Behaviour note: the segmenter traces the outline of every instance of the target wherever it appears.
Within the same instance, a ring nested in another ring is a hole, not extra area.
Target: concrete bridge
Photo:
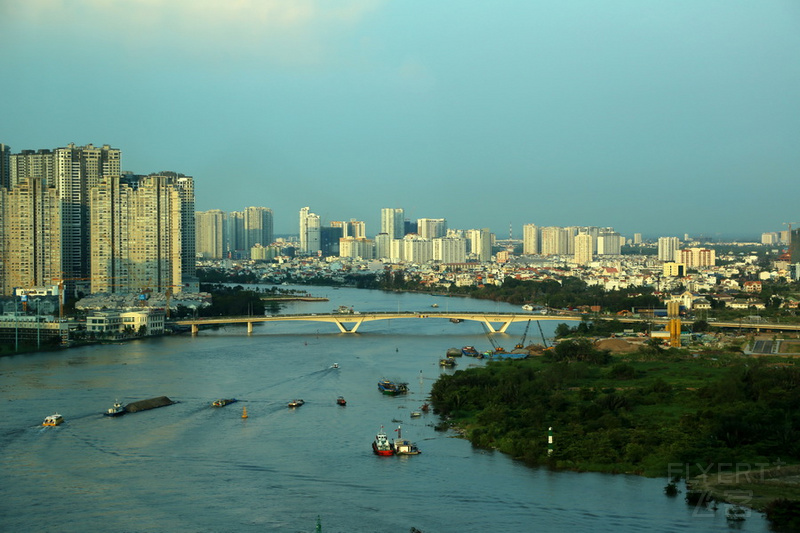
[[[303,321],[326,322],[335,324],[342,333],[356,333],[362,323],[381,320],[404,319],[428,319],[432,318],[479,322],[485,325],[489,333],[505,333],[510,324],[515,322],[547,320],[568,321],[580,320],[580,316],[546,315],[527,313],[447,312],[364,312],[356,313],[307,314],[262,316],[218,317],[179,320],[174,323],[181,325],[191,325],[192,334],[196,335],[200,326],[207,325],[240,324],[247,324],[247,334],[252,334],[254,323],[271,322]]]
[[[254,323],[304,321],[335,323],[341,333],[356,333],[362,323],[381,320],[404,319],[427,319],[434,318],[481,322],[490,333],[505,333],[510,324],[517,322],[538,321],[580,321],[584,315],[576,314],[553,314],[545,315],[533,313],[439,312],[368,312],[282,315],[266,316],[215,317],[179,320],[174,323],[181,325],[190,325],[193,336],[197,334],[200,326],[208,325],[247,324],[247,334],[252,334]],[[732,322],[711,322],[711,327],[755,331],[800,331],[800,324],[790,324]],[[667,324],[667,319],[602,316],[598,317],[592,316],[592,320],[610,320],[617,319],[622,323],[650,322],[654,324]]]

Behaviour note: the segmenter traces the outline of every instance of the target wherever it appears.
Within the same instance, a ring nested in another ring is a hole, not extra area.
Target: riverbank
[[[712,472],[687,480],[687,489],[707,493],[714,501],[725,502],[745,506],[758,511],[764,512],[772,501],[780,499],[800,501],[800,465],[766,468],[766,464],[755,465],[747,464],[731,465],[738,470],[723,472]]]

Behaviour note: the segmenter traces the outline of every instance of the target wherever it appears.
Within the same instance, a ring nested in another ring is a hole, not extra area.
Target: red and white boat
[[[380,429],[376,435],[375,439],[372,444],[373,451],[376,455],[385,456],[390,456],[394,454],[394,450],[391,444],[388,439],[387,435],[384,430],[382,425]]]

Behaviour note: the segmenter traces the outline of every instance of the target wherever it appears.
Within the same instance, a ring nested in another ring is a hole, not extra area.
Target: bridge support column
[[[487,328],[490,333],[497,333],[493,326],[488,320],[484,319],[483,321]]]
[[[498,331],[500,333],[505,333],[507,329],[512,322],[511,320],[504,322],[502,326]]]
[[[247,322],[247,333],[248,335],[252,335],[253,331],[253,322]]]
[[[197,324],[191,324],[191,334],[192,336],[196,336],[198,333],[199,328],[198,328]]]

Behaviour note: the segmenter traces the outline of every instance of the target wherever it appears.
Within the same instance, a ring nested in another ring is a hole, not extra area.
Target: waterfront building
[[[191,263],[195,263],[194,248],[194,215],[191,225],[184,224],[183,217],[185,200],[183,196],[187,189],[184,176],[171,173],[163,175],[109,177],[91,191],[91,293],[180,292],[193,281],[184,278],[184,266],[188,261],[186,255],[191,254]],[[192,246],[184,246],[183,238],[185,226],[191,226]]]
[[[383,208],[381,211],[381,225],[380,232],[389,235],[390,238],[395,239],[402,239],[405,234],[404,214],[404,210],[400,208]]]
[[[582,265],[588,265],[593,259],[592,247],[593,245],[593,239],[591,235],[587,233],[582,233],[575,236],[575,250],[574,259],[575,263]]]
[[[678,237],[660,237],[658,240],[658,259],[661,261],[676,261],[678,251],[680,247],[680,241]]]
[[[523,255],[536,255],[540,253],[539,240],[539,228],[534,224],[523,225]]]
[[[217,209],[195,213],[196,248],[197,256],[204,259],[220,259],[224,257],[225,243],[225,225],[226,217],[224,212]]]
[[[421,218],[417,220],[417,232],[421,238],[428,239],[432,239],[446,236],[447,231],[447,226],[446,219],[442,218],[437,219],[425,218]]]
[[[299,219],[300,249],[300,253],[309,255],[321,253],[320,232],[321,224],[319,216],[310,212],[310,207],[303,207],[300,211]]]
[[[467,254],[466,249],[466,239],[457,237],[444,237],[440,238],[436,238],[432,240],[433,247],[432,252],[432,257],[434,261],[439,261],[443,263],[465,263]]]
[[[23,178],[14,189],[0,188],[0,266],[0,294],[9,295],[15,287],[29,289],[46,285],[56,285],[63,281],[61,215],[62,204],[54,187],[47,186],[45,178]]]

